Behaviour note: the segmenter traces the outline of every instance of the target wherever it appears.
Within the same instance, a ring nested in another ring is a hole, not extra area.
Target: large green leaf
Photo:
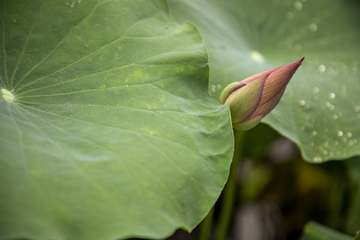
[[[207,213],[218,197],[227,177],[232,154],[233,141],[228,108],[218,104],[208,95],[208,80],[209,72],[207,52],[198,30],[191,24],[177,25],[169,14],[167,2],[158,0],[81,0],[77,1],[51,0],[13,1],[0,1],[0,67],[0,238],[65,239],[88,240],[115,239],[133,236],[160,238],[171,234],[176,228],[193,229]]]
[[[304,56],[305,60],[291,81],[280,103],[264,121],[285,136],[297,143],[302,150],[304,158],[310,162],[320,162],[332,159],[344,159],[360,153],[360,129],[357,125],[360,121],[360,81],[359,77],[360,59],[360,7],[358,3],[338,0],[310,0],[306,1],[280,0],[169,0],[175,18],[178,22],[191,21],[198,27],[209,50],[211,74],[211,93],[217,99],[223,88],[229,83],[241,80],[253,74],[275,67],[292,63]]]
[[[348,235],[338,232],[335,230],[327,227],[315,222],[311,222],[306,225],[306,226],[304,230],[304,233],[301,239],[302,240],[350,240],[354,239],[354,238]]]

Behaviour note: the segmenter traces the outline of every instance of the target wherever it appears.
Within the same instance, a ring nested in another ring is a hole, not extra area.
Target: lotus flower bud
[[[301,64],[304,58],[303,58],[295,63],[261,72],[247,78],[240,82],[235,82],[228,85],[221,94],[220,99],[220,103],[223,104],[229,103],[232,121],[235,129],[244,131],[255,127],[279,102],[284,92],[286,87],[293,75]]]

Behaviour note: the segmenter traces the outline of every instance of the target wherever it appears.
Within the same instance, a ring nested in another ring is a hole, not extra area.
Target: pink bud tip
[[[302,58],[295,63],[300,65],[304,59],[306,57],[304,57]]]
[[[287,85],[292,77],[303,61],[304,57],[294,63],[280,67],[275,68],[258,73],[245,79],[240,82],[236,82],[228,85],[221,94],[220,99],[221,104],[229,103],[232,121],[235,128],[242,131],[248,130],[256,126],[261,120],[264,117],[273,110],[280,100],[284,92]]]

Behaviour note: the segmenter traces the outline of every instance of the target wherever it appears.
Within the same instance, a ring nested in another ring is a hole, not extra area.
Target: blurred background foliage
[[[359,229],[360,223],[360,172],[360,160],[358,156],[345,161],[331,161],[317,165],[308,163],[303,160],[298,149],[295,144],[280,135],[266,124],[261,124],[246,133],[246,140],[244,144],[244,157],[238,169],[237,176],[237,182],[236,205],[227,239],[252,240],[268,240],[301,239],[304,228],[308,222],[315,221],[331,228],[343,233],[348,234],[351,240]],[[179,229],[169,240],[192,239],[199,239],[200,225],[191,234]],[[215,235],[221,197],[216,204],[211,239],[215,239]],[[303,236],[303,240],[318,239],[340,239],[322,235],[323,238],[315,238],[308,234]],[[258,135],[264,136],[259,140]],[[323,232],[327,233],[327,227]],[[346,235],[339,233],[341,237]]]

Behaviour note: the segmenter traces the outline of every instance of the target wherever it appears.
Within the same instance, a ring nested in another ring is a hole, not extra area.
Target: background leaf
[[[358,232],[356,238],[355,236],[355,240],[359,240],[360,238],[360,232]]]
[[[133,236],[161,238],[170,234],[177,228],[193,229],[205,216],[218,197],[227,177],[232,154],[233,141],[228,108],[218,104],[208,95],[208,75],[209,71],[207,53],[197,29],[191,24],[177,25],[169,14],[167,2],[155,0],[110,0],[106,1],[80,0],[75,2],[59,0],[48,1],[35,0],[31,1],[0,1],[1,26],[0,87],[2,94],[0,102],[0,238],[4,239],[25,237],[35,239],[115,239]],[[10,100],[13,93],[15,100]]]
[[[303,64],[292,79],[282,99],[276,108],[263,121],[271,126],[282,134],[298,144],[305,159],[310,162],[321,162],[331,159],[345,159],[360,153],[360,129],[358,125],[360,118],[360,87],[359,78],[360,56],[360,47],[358,40],[360,36],[360,7],[358,2],[333,0],[305,1],[281,0],[264,1],[258,0],[227,0],[223,1],[215,0],[170,0],[171,8],[175,18],[178,22],[191,21],[197,26],[203,36],[210,55],[211,79],[210,77],[212,95],[217,99],[225,86],[232,82],[241,80],[258,72],[275,67],[295,62],[305,56]]]
[[[315,222],[311,222],[306,225],[306,226],[304,230],[304,234],[301,239],[304,240],[350,240],[354,238],[352,237],[347,235],[336,231],[333,229],[327,227]]]

